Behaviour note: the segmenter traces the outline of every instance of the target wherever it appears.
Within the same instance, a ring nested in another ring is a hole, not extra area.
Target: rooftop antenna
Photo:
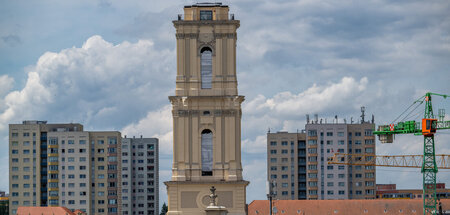
[[[306,114],[306,119],[308,125],[310,122],[309,114]]]
[[[353,124],[353,118],[351,116],[351,124]]]
[[[338,124],[338,117],[339,116],[335,115],[335,123]]]
[[[361,114],[362,112],[361,117],[361,124],[364,123],[365,119],[364,120],[365,116],[365,108],[363,105],[361,108]]]
[[[320,119],[320,124],[322,124],[322,119]]]
[[[372,121],[371,119],[373,125],[374,123],[374,115],[372,113]]]
[[[346,122],[346,118],[344,118],[344,124],[348,123]]]
[[[270,133],[270,126],[268,129],[268,133]]]
[[[318,121],[318,114],[314,114],[315,122],[317,125]]]

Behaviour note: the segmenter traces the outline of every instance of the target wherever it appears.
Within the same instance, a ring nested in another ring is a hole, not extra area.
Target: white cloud
[[[159,138],[160,153],[167,155],[172,154],[173,143],[172,142],[173,138],[172,125],[172,119],[171,106],[167,105],[162,108],[158,110],[148,112],[146,117],[140,120],[136,123],[133,123],[124,127],[121,134],[129,136],[138,135],[142,135],[146,137],[154,137]]]

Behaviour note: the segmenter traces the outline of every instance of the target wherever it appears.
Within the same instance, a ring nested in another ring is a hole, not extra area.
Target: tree
[[[168,213],[168,208],[165,202],[164,202],[162,207],[160,215],[166,215],[167,211]]]

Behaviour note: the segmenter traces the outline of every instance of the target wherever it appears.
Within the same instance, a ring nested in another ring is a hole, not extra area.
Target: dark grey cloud
[[[3,42],[9,45],[10,46],[14,47],[21,44],[22,43],[21,39],[18,35],[12,34],[8,34],[10,35],[4,36],[2,38]]]

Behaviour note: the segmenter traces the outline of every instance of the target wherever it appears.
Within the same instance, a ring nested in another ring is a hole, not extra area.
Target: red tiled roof
[[[353,214],[370,215],[376,215],[380,214],[387,215],[399,214],[404,215],[419,215],[423,213],[422,199],[406,200],[388,200],[385,199],[381,200],[273,200],[273,207],[277,207],[277,215],[347,215]],[[268,200],[255,200],[248,205],[248,215],[265,215],[269,214],[269,204]],[[450,199],[441,199],[443,210],[450,210]]]
[[[17,215],[77,215],[68,209],[64,207],[19,207],[17,211]]]

